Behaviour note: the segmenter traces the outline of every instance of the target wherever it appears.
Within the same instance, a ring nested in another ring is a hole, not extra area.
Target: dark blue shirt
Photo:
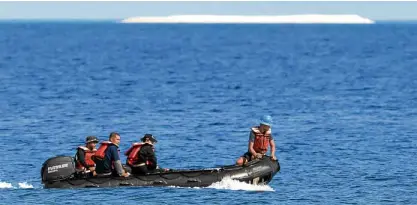
[[[115,145],[109,145],[109,146],[106,150],[104,160],[96,163],[96,172],[100,174],[103,173],[108,173],[113,171],[114,170],[113,163],[115,161],[120,160],[118,149],[119,148]]]

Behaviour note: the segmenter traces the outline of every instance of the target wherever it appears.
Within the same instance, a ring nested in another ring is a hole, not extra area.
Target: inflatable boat
[[[268,184],[280,169],[279,162],[271,159],[270,157],[266,156],[261,159],[254,160],[243,166],[239,166],[233,165],[214,168],[194,170],[173,170],[162,172],[151,173],[144,175],[132,175],[126,178],[122,177],[109,176],[105,177],[89,177],[77,174],[75,168],[73,157],[63,156],[59,156],[47,160],[43,165],[41,172],[42,182],[45,188],[76,188],[99,187],[137,186],[167,186],[190,187],[206,187],[227,177],[236,180],[252,184]]]

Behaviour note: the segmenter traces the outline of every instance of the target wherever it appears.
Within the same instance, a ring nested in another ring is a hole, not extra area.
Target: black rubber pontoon
[[[206,187],[227,177],[236,180],[252,184],[268,184],[276,173],[280,170],[280,166],[278,162],[270,159],[270,157],[264,157],[263,159],[255,160],[250,162],[244,166],[227,166],[216,168],[197,170],[175,170],[166,172],[154,173],[143,175],[132,175],[128,178],[120,177],[103,177],[77,178],[72,174],[68,176],[62,175],[57,175],[52,178],[47,176],[48,172],[51,175],[57,173],[59,169],[64,169],[68,168],[68,165],[62,164],[62,159],[60,164],[53,166],[48,165],[49,160],[44,163],[44,167],[42,169],[42,182],[45,188],[74,188],[97,187],[137,186],[167,186],[190,187]]]

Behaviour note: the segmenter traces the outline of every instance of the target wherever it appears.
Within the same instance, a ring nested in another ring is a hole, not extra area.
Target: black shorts
[[[250,153],[248,150],[248,153],[247,151],[244,155],[240,156],[247,159],[247,161],[251,161],[252,157],[252,153]]]

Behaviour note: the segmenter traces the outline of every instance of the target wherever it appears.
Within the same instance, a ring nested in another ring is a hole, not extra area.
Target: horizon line
[[[0,22],[64,22],[97,22],[108,23],[127,24],[120,22],[125,19],[115,18],[104,18],[100,19],[90,18],[0,18]],[[375,24],[376,23],[396,23],[417,22],[417,19],[398,19],[400,20],[392,19],[385,19],[381,20],[373,20]],[[293,24],[291,23],[280,23],[283,24]],[[254,24],[252,23],[242,23],[245,24]],[[169,24],[176,24],[176,23],[166,23]],[[201,24],[199,23],[190,23],[193,24]],[[224,23],[227,24],[235,24],[233,23]],[[162,24],[160,23],[153,23],[156,24]],[[149,24],[154,24],[152,23],[146,23]],[[274,23],[277,24],[281,24],[279,23]],[[177,24],[181,24],[182,23],[178,23]],[[203,24],[205,23],[200,23]],[[267,24],[269,23],[264,23]],[[295,24],[297,23],[292,23]]]
[[[173,14],[171,15],[151,15],[123,17],[111,18],[107,18],[71,17],[52,17],[40,18],[22,17],[0,18],[0,22],[9,21],[115,21],[119,23],[124,20],[132,18],[160,18],[180,16],[209,16],[222,17],[226,16],[251,17],[278,17],[278,16],[282,17],[295,16],[312,15],[335,16],[344,16],[355,15],[357,14],[301,14],[279,15],[239,15],[217,14]],[[386,19],[368,19],[375,22],[406,22],[417,21],[417,18],[403,19],[388,18]],[[359,17],[367,18],[367,17],[356,15]]]
[[[38,20],[47,21],[62,21],[60,20],[66,21],[70,21],[74,20],[79,21],[121,21],[127,18],[77,18],[79,17],[70,18],[66,17],[62,18],[28,18],[22,17],[24,18],[0,18],[0,21],[40,21]],[[377,22],[386,21],[394,21],[398,22],[409,21],[417,21],[417,18],[403,19],[397,19],[393,18],[395,19],[373,19],[371,20]],[[145,16],[148,17],[155,17],[153,16]]]

